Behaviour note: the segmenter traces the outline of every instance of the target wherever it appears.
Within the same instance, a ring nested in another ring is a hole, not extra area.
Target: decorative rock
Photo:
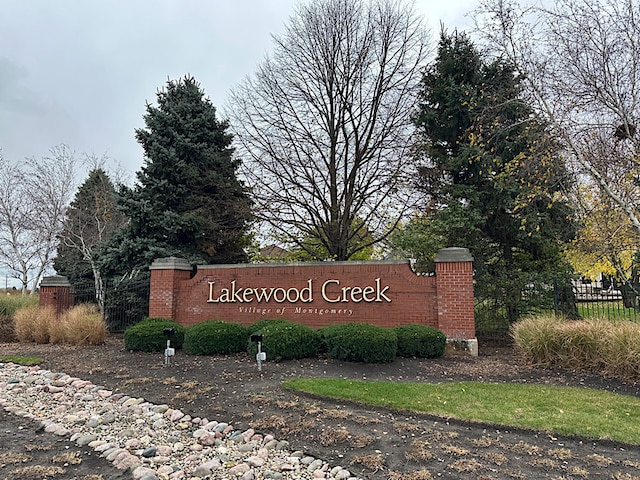
[[[222,432],[229,426],[228,424],[223,422],[216,425],[213,430],[215,432]]]
[[[174,469],[170,466],[165,465],[158,468],[156,472],[157,475],[161,478],[168,476],[170,476],[173,472],[174,474]]]
[[[133,455],[126,451],[122,451],[113,461],[113,465],[117,468],[121,470],[125,470],[139,466],[141,463],[137,456]]]
[[[125,449],[121,448],[115,448],[115,449],[107,454],[107,452],[105,452],[105,457],[106,455],[107,460],[112,461],[121,453],[126,451]]]
[[[103,425],[109,424],[115,422],[116,418],[114,414],[112,412],[108,412],[100,418],[99,423]]]
[[[255,442],[250,442],[248,443],[242,444],[237,447],[239,452],[252,452],[256,445]]]
[[[209,446],[214,444],[215,440],[215,435],[209,432],[205,432],[197,439],[199,444],[206,446]]]
[[[265,459],[261,457],[255,456],[246,459],[246,463],[250,466],[255,467],[260,467],[264,465],[265,461]]]
[[[249,465],[243,463],[238,465],[237,465],[229,469],[229,474],[232,475],[238,476],[245,473],[246,472],[250,469]]]
[[[202,466],[198,466],[193,472],[193,476],[194,475],[198,477],[206,477],[212,474],[212,469],[208,468],[203,465],[200,465]]]
[[[267,435],[257,434],[252,428],[236,432],[231,424],[187,415],[166,405],[154,405],[141,398],[130,397],[122,393],[114,394],[104,387],[73,377],[36,368],[19,367],[12,364],[2,364],[0,368],[0,407],[11,413],[35,420],[48,432],[67,437],[79,446],[88,446],[111,462],[118,469],[129,470],[135,480],[194,480],[209,478],[232,478],[242,480],[310,480],[315,479],[354,480],[349,471],[340,467],[331,468],[321,460],[306,455],[301,451],[289,452],[289,442]]]
[[[184,413],[183,413],[179,410],[175,409],[177,410],[172,410],[169,419],[174,422],[184,417]]]
[[[283,474],[279,472],[267,471],[264,474],[264,479],[271,480],[282,480],[283,478]]]
[[[159,480],[155,473],[150,473],[140,478],[140,480]]]
[[[75,441],[78,446],[82,446],[89,445],[89,444],[97,439],[97,436],[93,434],[86,434],[88,435],[83,435],[76,439]]]
[[[141,455],[146,458],[150,458],[155,456],[157,451],[157,447],[153,446],[147,448],[142,451]]]
[[[312,473],[322,467],[323,462],[322,461],[322,460],[317,459],[313,461],[308,465],[307,470],[308,471],[311,473]]]
[[[154,475],[155,477],[155,471],[147,467],[141,466],[136,468],[132,471],[133,478],[136,480],[142,480],[145,476],[146,475]]]
[[[273,439],[266,443],[265,443],[264,447],[270,450],[276,449],[278,442],[277,440]]]
[[[275,449],[279,451],[288,450],[290,446],[289,442],[285,440],[281,441],[278,441],[276,446]]]

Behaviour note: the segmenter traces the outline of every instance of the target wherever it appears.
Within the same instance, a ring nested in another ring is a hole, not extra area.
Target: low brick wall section
[[[171,318],[185,326],[212,319],[238,322],[247,325],[264,318],[283,318],[315,328],[338,323],[360,322],[389,327],[406,324],[422,324],[438,328],[450,339],[476,339],[473,312],[473,278],[472,259],[467,249],[450,248],[441,250],[436,258],[436,271],[434,276],[418,276],[411,269],[408,261],[358,262],[328,262],[285,264],[255,264],[198,266],[193,276],[193,267],[185,260],[173,257],[156,260],[151,267],[151,282],[149,316]]]
[[[39,305],[41,308],[46,307],[54,307],[57,313],[61,314],[74,305],[74,295],[71,289],[71,286],[67,278],[63,276],[49,276],[43,278],[40,284]]]

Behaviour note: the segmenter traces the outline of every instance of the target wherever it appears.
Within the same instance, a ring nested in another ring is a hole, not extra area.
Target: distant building
[[[290,252],[274,244],[265,247],[260,250],[260,257],[263,262],[272,263],[283,262],[287,261],[290,257]]]

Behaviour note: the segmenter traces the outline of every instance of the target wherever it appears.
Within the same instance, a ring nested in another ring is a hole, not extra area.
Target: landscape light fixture
[[[263,338],[263,333],[255,333],[251,334],[250,338],[252,342],[257,343],[257,353],[256,358],[258,366],[258,370],[261,371],[263,361],[266,361],[266,353],[261,351],[261,345]]]
[[[175,335],[175,329],[170,327],[162,329],[167,340],[165,352],[165,359],[164,361],[165,365],[170,364],[170,357],[175,355],[175,349],[170,347],[170,338]]]

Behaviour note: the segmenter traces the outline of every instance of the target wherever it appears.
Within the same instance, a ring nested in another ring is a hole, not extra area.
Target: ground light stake
[[[163,332],[167,340],[165,352],[164,363],[167,366],[170,362],[170,357],[175,355],[175,349],[170,347],[170,338],[175,334],[174,328],[164,328]]]
[[[263,337],[262,333],[255,333],[250,336],[251,341],[257,343],[257,353],[256,358],[258,366],[258,370],[261,371],[263,361],[266,361],[266,353],[261,351],[261,345]]]

